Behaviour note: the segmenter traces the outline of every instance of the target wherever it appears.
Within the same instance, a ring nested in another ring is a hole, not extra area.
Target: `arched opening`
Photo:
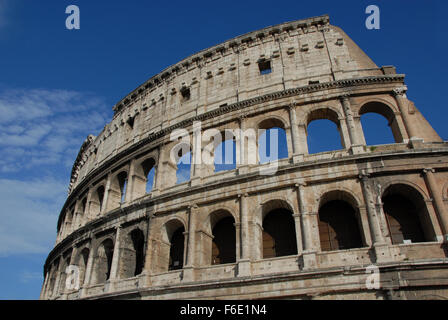
[[[119,184],[120,196],[120,202],[123,203],[125,202],[126,190],[127,186],[128,178],[127,172],[122,172],[117,175],[117,179]]]
[[[66,216],[64,222],[64,229],[63,231],[65,235],[67,235],[71,233],[72,229],[73,218],[74,212],[74,208],[73,206],[66,212]]]
[[[50,297],[54,295],[56,287],[56,282],[57,274],[59,267],[59,257],[53,264],[50,269],[49,273],[50,277],[48,288],[48,296]]]
[[[263,206],[263,211],[266,213],[263,220],[262,251],[264,259],[284,256],[297,255],[297,243],[295,225],[292,211],[287,204],[277,201],[271,201]]]
[[[155,174],[155,169],[154,165],[155,163],[151,158],[147,164],[146,161],[142,164],[144,172],[144,174],[146,182],[145,186],[145,191],[146,193],[150,193],[152,190],[154,186]]]
[[[176,183],[179,184],[190,181],[191,175],[191,151],[190,151],[186,153],[182,153],[182,150],[179,150],[179,158],[177,164],[177,169],[176,173],[177,181]]]
[[[412,187],[404,184],[397,184],[389,187],[384,193],[382,199],[384,212],[388,225],[390,236],[393,244],[413,243],[434,241],[436,237],[424,199],[420,193]]]
[[[104,186],[100,186],[97,190],[96,192],[98,201],[99,203],[99,212],[101,212],[103,208],[103,204],[105,192],[105,190]]]
[[[121,251],[120,264],[120,278],[130,278],[141,274],[143,270],[144,264],[144,248],[145,238],[143,232],[139,229],[133,229],[127,236],[123,247]]]
[[[359,225],[360,225],[358,211],[349,202],[345,201],[343,196],[338,199],[337,194],[333,194],[334,196],[327,201],[323,201],[318,213],[319,221],[319,232],[321,248],[322,251],[331,251],[344,250],[358,248],[362,248],[363,244],[362,237]]]
[[[286,133],[285,128],[283,122],[277,119],[266,119],[259,124],[258,150],[259,162],[261,164],[267,163],[278,160],[288,158],[288,146]]]
[[[235,222],[233,216],[227,216],[218,221],[215,225],[212,232],[213,236],[212,247],[212,265],[222,264],[233,263],[236,261],[236,233],[234,224]]]
[[[101,187],[100,185],[92,195],[90,202],[90,214],[93,216],[99,215],[103,207],[103,205],[105,190],[104,186],[102,185]]]
[[[214,171],[216,172],[232,170],[236,169],[236,143],[233,139],[229,139],[222,142],[215,148],[214,155]]]
[[[170,242],[169,265],[168,271],[174,270],[183,269],[184,251],[184,237],[185,229],[183,226],[179,226],[174,232],[171,237]]]
[[[362,106],[359,111],[362,127],[367,145],[375,145],[399,143],[403,141],[403,139],[393,110],[388,106],[380,102],[369,102]]]
[[[107,211],[109,211],[118,208],[125,201],[127,185],[128,181],[128,175],[127,171],[121,171],[113,177],[108,193],[107,206]]]
[[[63,263],[60,276],[58,291],[59,291],[59,294],[62,294],[68,289],[66,285],[67,274],[66,272],[67,268],[70,264],[70,255],[72,254],[65,254],[64,256]]]
[[[102,242],[100,246],[98,247],[93,270],[94,272],[92,282],[94,284],[98,284],[105,283],[110,277],[114,247],[114,243],[111,239],[107,239]]]
[[[313,154],[318,153],[343,149],[345,147],[341,131],[340,124],[337,113],[330,109],[320,109],[312,112],[308,115],[307,124],[307,141],[309,154]]]
[[[90,251],[88,248],[84,248],[81,252],[78,258],[78,263],[77,263],[79,270],[79,283],[81,287],[84,284],[85,280],[87,267]]]

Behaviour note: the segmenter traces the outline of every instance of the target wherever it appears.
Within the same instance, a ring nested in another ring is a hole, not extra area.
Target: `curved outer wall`
[[[114,118],[97,137],[89,136],[82,146],[73,168],[68,198],[60,214],[56,244],[46,261],[41,299],[80,299],[121,298],[125,299],[256,298],[326,299],[335,298],[393,299],[448,297],[445,241],[448,228],[448,148],[406,95],[404,75],[396,74],[394,67],[379,67],[340,29],[330,25],[328,15],[267,28],[241,36],[198,53],[168,68],[139,87],[116,105]],[[248,152],[239,152],[246,147],[236,138],[238,163],[236,169],[215,173],[212,165],[192,165],[190,181],[176,185],[176,165],[170,158],[170,152],[177,142],[170,141],[170,134],[176,129],[188,129],[193,153],[209,144],[193,138],[194,123],[201,121],[201,129],[267,129],[274,126],[285,129],[289,158],[279,160],[276,175],[262,175],[259,170],[267,165],[248,164]],[[353,209],[360,241],[356,247],[327,250],[322,224],[325,206],[334,201],[343,201]],[[395,193],[418,200],[419,222],[424,240],[397,242],[385,202]],[[296,250],[293,254],[266,256],[266,217],[280,209],[288,213]],[[316,119],[329,119],[338,126],[343,149],[331,152],[308,154],[307,125]],[[366,145],[360,117],[367,112],[376,112],[387,118],[397,143],[372,147]],[[233,220],[235,262],[215,265],[214,244],[218,238],[215,227],[226,217]],[[170,251],[175,245],[174,235],[183,234],[184,240],[180,268],[171,268]],[[79,270],[80,288],[67,287],[65,270],[70,264]],[[377,266],[380,273],[380,287],[366,287],[371,264]],[[152,167],[156,172],[151,192],[146,193],[147,173]],[[270,63],[271,73],[260,74],[260,64]],[[123,175],[127,180],[125,192],[121,195]]]

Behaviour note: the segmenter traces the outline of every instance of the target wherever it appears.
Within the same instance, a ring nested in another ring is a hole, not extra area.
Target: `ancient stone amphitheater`
[[[327,15],[270,27],[243,35],[195,54],[168,68],[137,88],[115,106],[113,119],[97,137],[89,136],[82,146],[73,168],[68,197],[60,213],[56,245],[46,260],[41,299],[425,299],[448,298],[448,264],[446,248],[448,227],[448,143],[442,140],[406,95],[405,77],[390,66],[378,67],[340,28],[330,25]],[[247,137],[222,135],[226,129],[267,129],[278,128],[284,131],[288,155],[278,161],[275,174],[263,174],[262,169],[272,164],[247,161],[258,152],[246,146]],[[213,164],[198,163],[198,151],[206,149],[208,141],[195,133],[195,123],[200,123],[202,132],[212,129],[236,144],[236,167],[218,172]],[[313,154],[308,152],[307,129],[310,122],[326,118],[337,125],[343,149]],[[395,140],[394,144],[367,146],[360,119],[366,113],[377,113],[387,119]],[[185,156],[185,152],[171,152],[180,144],[170,136],[177,129],[186,129],[192,163],[188,180],[177,183],[178,164],[171,155]]]

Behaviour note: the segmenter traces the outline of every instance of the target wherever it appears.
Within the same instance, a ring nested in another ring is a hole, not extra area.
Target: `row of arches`
[[[184,268],[188,250],[194,250],[201,253],[196,259],[202,265],[214,265],[234,263],[238,260],[239,250],[237,223],[234,216],[226,208],[211,212],[200,228],[204,237],[196,239],[198,248],[187,248],[186,227],[183,221],[174,217],[164,224],[160,230],[162,238],[159,255],[153,257],[156,268],[159,272],[178,270]],[[335,190],[326,193],[321,197],[317,214],[319,244],[322,252],[345,250],[368,247],[361,215],[361,208],[358,200],[347,191]],[[436,236],[424,198],[418,190],[406,184],[394,184],[387,188],[381,198],[383,214],[386,220],[388,236],[392,244],[420,243],[434,241]],[[253,231],[251,244],[254,248],[258,246],[261,254],[260,258],[267,259],[298,254],[296,226],[294,210],[285,200],[272,200],[262,205],[260,217],[260,227]],[[51,295],[56,285],[57,270],[63,271],[71,263],[79,266],[80,276],[80,284],[94,285],[103,283],[110,279],[114,254],[117,250],[114,236],[104,238],[97,247],[92,249],[86,247],[78,252],[72,261],[70,254],[66,254],[52,264],[48,271],[49,277],[47,291]],[[145,268],[146,236],[140,228],[134,228],[123,236],[120,241],[117,273],[114,277],[124,279],[140,275]],[[93,259],[90,280],[85,280],[89,259]],[[61,272],[59,288],[63,288],[66,280],[65,273]],[[62,268],[58,267],[61,262]]]
[[[72,205],[66,212],[59,230],[59,238],[63,237],[84,223],[87,216],[96,216],[119,207],[124,202],[141,197],[153,190],[155,184],[156,168],[157,161],[154,156],[146,157],[144,156],[136,160],[134,172],[129,172],[129,166],[112,174],[109,185],[106,178],[95,186],[90,196],[84,195],[78,204]],[[306,138],[300,142],[307,145],[301,152],[310,154],[347,148],[350,143],[342,127],[343,114],[336,109],[327,107],[313,109],[305,117],[301,134]],[[402,142],[405,138],[393,108],[385,103],[378,101],[370,101],[361,106],[357,112],[361,120],[356,125],[362,144],[381,144],[397,142]],[[282,117],[268,116],[268,118],[259,122],[256,129],[262,131],[256,138],[256,150],[247,150],[244,157],[249,158],[255,155],[256,161],[260,164],[287,158],[295,151],[291,144],[291,127]],[[210,151],[213,157],[213,172],[207,172],[206,175],[237,168],[237,156],[240,152],[235,136],[221,133],[221,142],[213,147]],[[175,184],[179,184],[189,181],[192,177],[192,146],[188,146],[186,150],[182,149],[175,164]],[[164,172],[162,180],[172,181],[171,177]]]
[[[374,101],[364,104],[358,111],[359,118],[356,122],[359,143],[369,146],[404,142],[405,138],[401,131],[399,124],[396,118],[396,114],[391,107],[381,102]],[[305,152],[311,154],[346,149],[350,143],[344,135],[341,125],[342,115],[330,108],[313,109],[307,116],[303,132],[306,137],[305,141],[306,145]],[[263,120],[258,124],[256,129],[261,131],[256,140],[257,163],[262,164],[277,160],[286,159],[292,152],[288,146],[288,135],[289,125],[282,119],[276,117]],[[214,160],[213,166],[215,172],[235,169],[237,165],[237,144],[233,135],[226,135],[222,133],[220,143],[215,145],[213,150]],[[177,165],[177,183],[183,183],[190,179],[192,155],[191,147],[187,147],[188,151],[179,154]],[[253,152],[248,145],[249,153]]]
[[[80,201],[68,208],[58,231],[58,236],[61,238],[83,224],[90,217],[96,217],[106,212],[117,208],[127,201],[131,199],[131,191],[133,198],[141,197],[149,193],[154,189],[155,179],[156,162],[153,157],[149,157],[137,162],[133,169],[132,175],[130,178],[129,166],[112,174],[110,178],[105,179],[90,190],[90,196],[84,195]],[[128,179],[133,179],[131,186],[133,190],[128,190],[130,184]]]

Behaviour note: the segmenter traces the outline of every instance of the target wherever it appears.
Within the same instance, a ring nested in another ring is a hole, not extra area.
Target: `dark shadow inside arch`
[[[106,282],[110,277],[114,247],[114,243],[111,239],[107,239],[98,247],[97,251],[95,264],[94,268],[95,276],[93,280],[93,284],[100,284]]]
[[[185,239],[184,238],[185,228],[182,226],[176,229],[172,235],[170,241],[171,245],[170,246],[169,260],[169,264],[168,271],[174,270],[183,269],[184,251],[184,243]]]
[[[213,236],[212,247],[212,265],[221,264],[234,263],[236,260],[236,233],[234,223],[234,218],[230,216],[227,216],[218,221],[214,227],[212,231]]]
[[[387,189],[382,198],[384,212],[388,225],[390,236],[393,244],[401,244],[407,242],[413,243],[434,241],[436,238],[435,234],[424,199],[419,192],[410,186],[401,184],[391,186]]]
[[[144,264],[144,245],[145,241],[143,232],[139,229],[136,229],[131,232],[132,248],[133,249],[135,265],[133,275],[136,276],[141,274],[143,270]]]
[[[333,200],[324,204],[319,210],[319,231],[321,247],[322,251],[328,251],[343,250],[363,247],[362,238],[358,223],[356,210],[348,203],[342,200]]]
[[[270,211],[263,220],[263,259],[285,256],[296,255],[297,253],[297,242],[295,230],[295,223],[292,214],[292,212],[285,208],[281,208]]]

